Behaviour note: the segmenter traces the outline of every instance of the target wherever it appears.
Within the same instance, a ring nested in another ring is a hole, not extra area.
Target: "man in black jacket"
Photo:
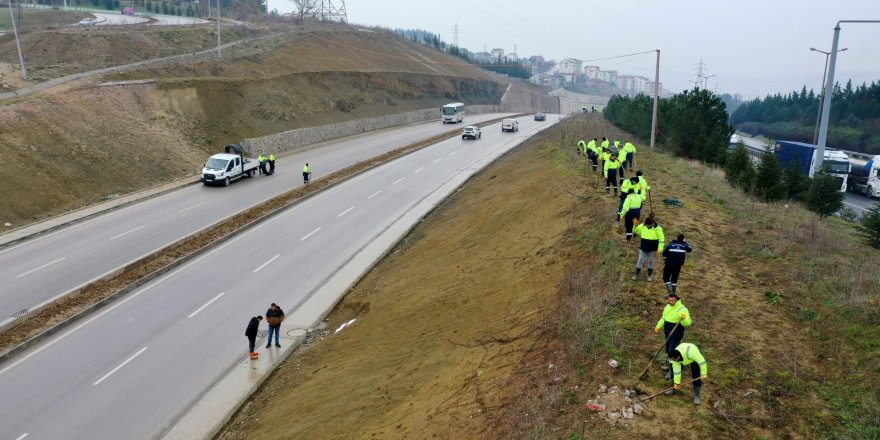
[[[259,315],[251,318],[247,327],[245,334],[248,339],[249,343],[249,352],[251,359],[255,359],[260,355],[255,352],[255,347],[256,339],[258,331],[259,324],[263,317]]]
[[[280,347],[279,339],[280,327],[281,323],[285,316],[281,308],[276,303],[272,303],[266,313],[266,317],[268,325],[268,335],[266,348],[270,348],[272,339],[274,332],[275,340],[275,346]]]
[[[686,254],[693,250],[688,243],[684,241],[685,238],[683,234],[679,234],[676,239],[671,242],[663,251],[662,254],[664,259],[663,280],[669,293],[676,293],[679,274],[682,266],[685,262]]]

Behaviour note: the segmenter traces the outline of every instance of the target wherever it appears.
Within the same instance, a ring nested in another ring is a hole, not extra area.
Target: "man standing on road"
[[[274,154],[275,153],[270,153],[268,160],[269,166],[269,175],[274,174],[275,170],[275,164],[276,158]]]
[[[266,157],[262,154],[264,153],[260,153],[258,157],[259,169],[259,173],[264,175],[268,173],[266,169]]]
[[[633,233],[639,235],[641,239],[638,259],[632,280],[638,281],[641,269],[644,265],[648,265],[647,274],[647,281],[653,281],[653,275],[655,259],[657,252],[662,252],[664,248],[665,237],[661,227],[657,225],[652,217],[648,216],[643,224],[639,224],[639,220],[633,219],[634,226]]]
[[[259,315],[251,318],[247,327],[245,334],[248,339],[249,343],[249,354],[251,359],[256,359],[260,356],[255,350],[256,338],[258,331],[259,324],[263,317]]]
[[[673,379],[674,389],[666,393],[672,395],[681,388],[681,375],[682,365],[690,365],[691,374],[694,379],[694,398],[693,403],[698,406],[701,402],[701,391],[702,381],[708,379],[707,375],[708,367],[705,359],[695,344],[687,343],[680,343],[670,355],[673,369]]]
[[[310,167],[308,163],[307,162],[303,168],[303,176],[304,186],[308,186],[310,179],[311,172]]]
[[[668,338],[664,350],[669,358],[674,349],[680,344],[685,332],[685,328],[692,326],[692,320],[688,310],[676,293],[670,293],[667,298],[667,305],[664,307],[661,318],[655,327],[655,333],[659,333],[662,329],[665,338]],[[673,375],[670,368],[664,378],[671,379]]]
[[[266,348],[270,348],[273,334],[274,332],[275,340],[275,346],[280,348],[279,337],[281,323],[285,317],[284,313],[280,307],[276,303],[272,303],[266,314],[266,318],[268,326],[268,335]]]
[[[675,295],[679,275],[681,268],[685,262],[686,254],[693,250],[685,240],[684,234],[679,234],[676,239],[671,242],[662,252],[664,260],[663,280],[668,292]]]

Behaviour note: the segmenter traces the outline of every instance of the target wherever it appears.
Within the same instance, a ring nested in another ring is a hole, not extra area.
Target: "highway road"
[[[4,286],[0,295],[0,326],[7,324],[19,316],[42,306],[151,253],[230,216],[302,184],[301,170],[304,163],[311,163],[314,179],[383,153],[457,128],[437,122],[433,122],[386,130],[332,142],[315,149],[279,158],[275,175],[251,178],[244,178],[227,187],[189,186],[157,198],[149,199],[19,244],[0,249],[0,285]],[[500,114],[468,116],[466,123],[476,123],[500,117]]]
[[[499,124],[484,128],[482,139],[468,142],[455,137],[398,159],[321,192],[171,272],[143,286],[74,327],[53,336],[0,367],[0,431],[9,439],[155,439],[168,430],[185,410],[246,355],[245,325],[251,316],[263,313],[270,302],[277,302],[290,315],[357,253],[392,224],[450,181],[473,173],[526,137],[553,122],[537,122],[522,117],[520,133],[501,133]],[[264,194],[279,181],[300,178],[289,173],[224,188],[193,188],[191,207],[205,194],[226,192],[225,199],[239,205],[248,188],[260,186]],[[143,212],[144,229],[153,229],[152,221],[162,221],[163,216]],[[266,356],[278,355],[276,349],[258,349]],[[280,162],[281,169],[294,170],[289,160]],[[108,238],[120,231],[108,231],[103,235]],[[174,213],[181,205],[175,203],[169,212]]]
[[[867,211],[876,205],[877,201],[866,197],[860,194],[856,194],[851,192],[845,192],[844,201],[844,207],[854,210],[858,219]],[[746,144],[755,147],[762,147],[766,146],[766,143],[760,140],[737,133],[737,136]]]

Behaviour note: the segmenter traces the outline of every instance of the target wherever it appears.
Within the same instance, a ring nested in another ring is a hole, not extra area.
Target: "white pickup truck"
[[[221,184],[226,187],[234,180],[238,179],[245,176],[252,177],[256,174],[259,165],[257,160],[245,158],[242,154],[219,153],[210,157],[202,171],[201,182],[206,185]],[[229,146],[226,151],[230,151]]]

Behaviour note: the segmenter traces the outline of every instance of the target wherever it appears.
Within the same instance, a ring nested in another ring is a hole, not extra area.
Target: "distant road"
[[[876,201],[855,193],[845,192],[844,206],[854,211],[859,219],[867,210],[869,210],[878,203]],[[742,140],[744,144],[754,147],[765,147],[767,143],[758,139],[746,136],[737,132],[737,136]]]

